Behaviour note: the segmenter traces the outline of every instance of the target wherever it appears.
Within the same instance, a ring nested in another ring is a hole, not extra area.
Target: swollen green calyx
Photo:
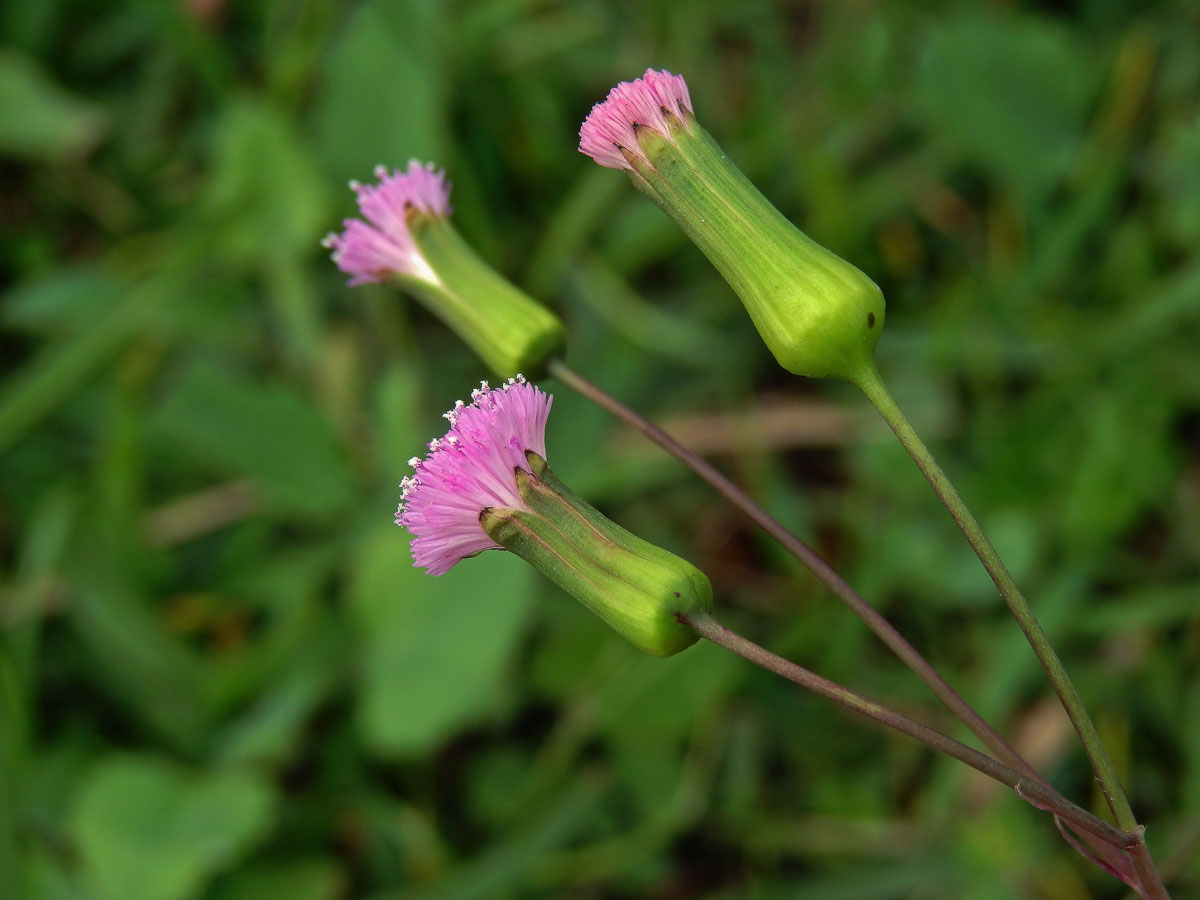
[[[660,205],[698,246],[737,293],[765,343],[782,367],[793,373],[816,377],[836,377],[855,382],[873,367],[873,353],[884,323],[884,298],[878,286],[860,270],[812,240],[786,219],[728,159],[712,137],[686,111],[683,119],[672,122],[669,137],[648,128],[636,130],[643,156],[629,154],[634,183]]]
[[[810,239],[780,214],[729,159],[696,119],[684,77],[649,68],[641,77],[615,86],[604,100],[595,106],[581,127],[579,150],[604,167],[627,170],[636,186],[648,195],[682,227],[738,294],[765,343],[785,369],[797,374],[819,377],[832,376],[859,383],[873,371],[873,354],[884,320],[884,300],[878,287],[858,269]]]
[[[687,561],[645,541],[612,522],[563,484],[536,453],[526,452],[531,472],[518,468],[514,471],[524,508],[487,508],[480,515],[481,524],[490,538],[528,562],[578,600],[638,648],[654,656],[666,657],[685,649],[698,639],[694,631],[680,622],[678,617],[712,609],[712,590],[707,576]]]
[[[506,379],[522,372],[537,375],[543,371],[548,361],[562,350],[565,330],[556,316],[505,280],[476,254],[450,224],[450,187],[442,170],[413,160],[404,171],[377,167],[375,184],[351,183],[363,218],[345,219],[343,232],[329,234],[324,241],[338,267],[351,276],[350,285],[393,281],[415,295],[426,307],[456,332],[495,373]]]
[[[447,219],[431,218],[412,223],[413,243],[436,276],[436,281],[398,276],[399,280],[468,344],[493,372],[506,378],[522,372],[535,377],[543,372],[549,359],[561,353],[565,340],[565,330],[557,316],[514,286],[481,259]]]

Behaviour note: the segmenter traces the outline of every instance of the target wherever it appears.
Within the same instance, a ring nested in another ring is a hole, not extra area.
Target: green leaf
[[[354,617],[363,645],[358,720],[365,741],[378,754],[391,757],[413,756],[431,750],[460,728],[485,714],[497,698],[497,687],[520,638],[530,609],[534,574],[521,560],[503,552],[489,552],[460,564],[446,574],[435,578],[413,567],[405,532],[393,526],[368,536],[358,552],[351,596]]]
[[[195,453],[198,459],[214,460],[234,474],[251,476],[264,490],[269,499],[287,511],[316,516],[329,514],[348,505],[354,489],[345,453],[331,424],[305,397],[280,384],[254,382],[208,364],[198,364],[188,369],[157,415],[155,424],[165,435]]]
[[[99,107],[70,94],[55,84],[28,58],[12,52],[0,52],[0,155],[20,157],[37,161],[83,155],[99,141],[106,128],[106,118]]]
[[[254,866],[235,874],[214,893],[213,900],[273,900],[280,897],[289,900],[336,900],[347,895],[345,889],[345,877],[336,863],[331,860],[316,858],[302,858]]]
[[[227,731],[218,747],[219,758],[229,763],[282,763],[292,758],[301,744],[301,732],[317,705],[328,693],[336,670],[327,659],[330,654],[321,654],[312,659],[320,666],[299,666],[265,691],[249,710],[237,719]]]
[[[1173,123],[1165,139],[1157,173],[1159,209],[1163,221],[1182,245],[1194,247],[1200,240],[1200,113],[1194,113],[1189,120]]]
[[[68,871],[63,863],[49,852],[39,847],[34,847],[26,855],[23,861],[23,888],[10,896],[25,897],[29,900],[94,900],[85,896]]]
[[[1011,188],[1035,198],[1050,188],[1069,166],[1080,146],[1087,105],[1095,86],[1095,64],[1069,34],[1049,22],[1032,18],[996,17],[937,24],[926,35],[917,68],[915,105],[934,135],[956,152],[986,167]]]
[[[115,303],[129,287],[122,280],[99,268],[83,266],[63,266],[39,279],[22,284],[4,296],[2,308],[5,323],[17,329],[33,333],[52,335],[64,332],[75,332],[95,321],[98,313]]]
[[[443,4],[426,0],[402,0],[392,3],[366,3],[357,9],[329,51],[318,89],[315,121],[318,150],[329,171],[339,180],[355,178],[366,181],[375,165],[401,166],[411,157],[436,160],[443,154],[442,123],[446,78],[442,76],[443,43],[440,39]]]
[[[656,659],[638,653],[604,687],[595,700],[598,727],[612,745],[623,777],[649,815],[668,801],[679,779],[682,741],[696,725],[731,690],[749,666],[725,650],[703,641],[668,659]]]
[[[537,870],[536,863],[567,842],[595,815],[595,808],[602,796],[601,787],[595,776],[578,779],[548,803],[537,819],[507,833],[503,839],[495,842],[477,857],[464,863],[451,874],[427,889],[403,894],[405,900],[489,900],[493,898],[515,896],[514,890],[528,882]]]
[[[235,771],[203,773],[189,770],[162,759],[146,756],[111,756],[98,764],[78,795],[69,823],[82,863],[84,880],[100,900],[183,900],[196,894],[210,877],[232,863],[265,835],[271,822],[275,800],[272,788],[253,774]]]
[[[79,584],[68,610],[68,621],[94,671],[92,685],[104,688],[124,713],[133,714],[177,747],[193,747],[207,735],[209,719],[203,704],[204,667],[198,654],[166,629],[145,595],[145,586],[135,581],[127,568],[117,566],[115,556],[108,551],[101,536],[91,534],[82,539],[70,567]]]
[[[0,736],[0,805],[0,896],[20,896],[22,872],[18,863],[20,842],[17,824],[24,806],[31,733],[28,697],[29,689],[22,681],[6,645],[0,642]]]
[[[244,98],[230,103],[217,124],[212,165],[213,175],[200,206],[200,212],[217,230],[222,248],[245,264],[255,265],[266,254],[285,252],[306,254],[316,250],[321,234],[328,230],[328,199],[330,190],[311,159],[294,125],[277,108],[256,99]]]

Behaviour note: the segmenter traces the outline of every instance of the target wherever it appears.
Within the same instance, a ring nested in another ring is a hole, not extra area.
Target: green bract
[[[873,352],[884,323],[884,299],[878,286],[860,270],[810,239],[791,223],[760,193],[686,110],[681,118],[669,117],[669,137],[647,127],[635,128],[641,153],[625,152],[634,183],[658,203],[686,232],[738,294],[767,346],[785,370],[805,376],[842,378],[854,382],[873,365]]]
[[[547,362],[561,351],[565,340],[564,328],[556,316],[503,278],[466,243],[446,218],[418,218],[410,224],[413,242],[436,277],[437,281],[397,272],[393,278],[419,299],[464,340],[492,371],[505,378],[521,373],[536,376],[543,372]]]
[[[481,525],[493,540],[515,553],[584,604],[634,645],[653,656],[666,657],[685,649],[698,639],[694,631],[680,622],[678,617],[712,609],[712,590],[707,576],[688,562],[620,528],[564,485],[536,453],[526,452],[533,474],[516,468],[517,487],[528,509],[488,508],[480,516]]]

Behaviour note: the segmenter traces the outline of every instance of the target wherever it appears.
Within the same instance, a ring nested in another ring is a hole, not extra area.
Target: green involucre
[[[493,372],[504,378],[522,373],[530,377],[539,377],[549,360],[560,353],[565,341],[564,326],[553,313],[508,282],[478,256],[446,219],[428,219],[411,223],[413,238],[425,259],[440,281],[437,285],[418,278],[399,277],[399,281],[469,345]]]
[[[528,508],[523,510],[497,508],[485,510],[479,519],[485,530],[500,545],[520,556],[577,599],[637,647],[654,656],[667,657],[685,649],[698,639],[694,631],[680,622],[678,617],[712,609],[712,590],[707,576],[688,562],[635,536],[612,522],[564,485],[537,454],[528,453],[533,475],[519,468],[516,472],[521,495]]]
[[[630,156],[634,183],[661,206],[705,254],[739,296],[767,346],[785,369],[799,375],[839,377],[856,383],[873,364],[873,353],[884,323],[884,300],[880,289],[863,272],[807,237],[780,213],[726,156],[709,134],[690,117],[666,138],[649,129],[639,129],[639,142],[651,165]]]

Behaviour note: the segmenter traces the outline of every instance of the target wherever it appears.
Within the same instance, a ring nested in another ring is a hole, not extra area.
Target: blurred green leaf
[[[27,686],[22,683],[8,647],[0,642],[0,896],[20,897],[23,892],[21,882],[25,874],[17,861],[24,855],[18,824],[24,813],[24,788],[30,749],[30,709]]]
[[[645,815],[664,805],[676,789],[680,776],[683,739],[708,712],[716,706],[746,672],[746,664],[728,652],[702,641],[687,650],[667,659],[655,659],[630,649],[630,660],[605,686],[596,699],[597,727],[614,747],[624,779],[640,801]]]
[[[1074,546],[1095,551],[1127,529],[1152,497],[1157,496],[1169,474],[1171,462],[1162,452],[1162,430],[1168,426],[1168,411],[1161,395],[1152,383],[1126,379],[1118,388],[1093,392],[1082,410],[1075,435],[1063,434],[1070,445],[1068,464],[1062,474],[1064,497],[1061,508],[1064,537]]]
[[[107,128],[107,119],[101,107],[69,93],[58,86],[28,57],[9,51],[0,51],[0,155],[42,161],[81,156],[97,144]]]
[[[1194,113],[1191,118],[1173,124],[1163,143],[1157,176],[1161,214],[1165,223],[1182,244],[1194,246],[1200,241],[1200,113]]]
[[[328,184],[311,160],[296,129],[280,110],[261,100],[245,97],[232,102],[222,113],[215,130],[211,180],[199,208],[218,233],[221,244],[232,257],[248,264],[256,264],[265,255],[315,252],[320,235],[328,230]]]
[[[36,357],[4,380],[0,387],[0,449],[17,440],[32,426],[53,412],[75,391],[79,390],[100,366],[112,358],[128,340],[150,321],[154,311],[147,298],[152,293],[144,289],[131,291],[118,303],[99,312],[98,318],[76,334],[61,335],[44,345]]]
[[[594,777],[586,777],[576,781],[549,802],[539,816],[527,826],[505,837],[479,856],[458,868],[455,873],[426,890],[407,891],[394,895],[383,895],[372,900],[487,900],[491,898],[511,896],[516,887],[530,881],[535,872],[534,864],[547,853],[565,843],[586,821],[599,798],[600,786]]]
[[[80,580],[69,610],[69,622],[96,670],[95,683],[108,691],[123,711],[150,726],[177,747],[195,748],[203,738],[208,723],[203,701],[204,666],[200,657],[174,635],[167,633],[144,598],[144,586],[133,582],[130,572],[117,565],[102,537],[90,533],[81,542],[80,558],[71,563],[71,572]]]
[[[365,740],[376,753],[391,757],[411,756],[429,751],[467,723],[481,719],[499,698],[498,686],[520,638],[534,598],[533,572],[524,562],[506,553],[492,552],[466,561],[436,579],[413,567],[404,530],[394,527],[369,534],[356,556],[350,602],[363,647],[358,722]]]
[[[211,876],[224,869],[264,837],[271,823],[275,801],[274,790],[258,777],[242,771],[195,772],[150,756],[112,756],[98,763],[77,798],[69,824],[81,858],[84,879],[99,900],[180,900],[195,896]]]
[[[411,360],[401,359],[392,362],[378,379],[375,406],[377,423],[378,455],[381,465],[395,467],[412,455],[413,448],[420,447],[425,438],[419,399],[419,375]]]
[[[1200,809],[1200,716],[1186,716],[1182,721],[1181,745],[1187,761],[1187,775],[1182,786],[1185,808],[1190,809]],[[1200,681],[1192,685],[1185,696],[1183,707],[1187,709],[1196,709],[1200,701]]]
[[[215,462],[228,471],[253,477],[281,509],[309,516],[326,516],[348,505],[354,486],[347,460],[333,427],[309,401],[292,389],[276,382],[259,383],[204,362],[188,367],[155,416],[154,424],[164,435],[200,459]]]
[[[346,896],[346,878],[335,861],[319,858],[301,858],[250,866],[229,877],[212,895],[213,900],[271,900],[277,898],[292,900],[338,900]]]
[[[297,753],[303,728],[319,702],[327,696],[336,672],[329,664],[328,654],[300,658],[296,670],[277,680],[257,700],[252,707],[236,720],[220,742],[216,756],[223,764],[286,763]]]
[[[326,57],[317,92],[315,115],[316,145],[327,170],[340,184],[350,179],[367,180],[375,166],[401,167],[412,157],[444,163],[444,114],[448,77],[443,59],[443,18],[448,7],[436,0],[397,0],[391,3],[365,2],[351,14]]]
[[[61,862],[39,848],[34,848],[23,861],[25,891],[11,896],[36,900],[94,900],[75,881],[72,875]]]
[[[1011,15],[978,17],[958,16],[957,20],[930,25],[922,43],[915,80],[915,102],[936,141],[985,167],[1008,187],[1035,201],[1066,171],[1080,149],[1086,105],[1095,89],[1095,62],[1072,34],[1049,20]]]
[[[4,295],[2,305],[4,323],[26,332],[50,334],[75,331],[95,321],[99,313],[116,302],[129,286],[112,274],[94,266],[60,267],[39,280],[25,283]]]

